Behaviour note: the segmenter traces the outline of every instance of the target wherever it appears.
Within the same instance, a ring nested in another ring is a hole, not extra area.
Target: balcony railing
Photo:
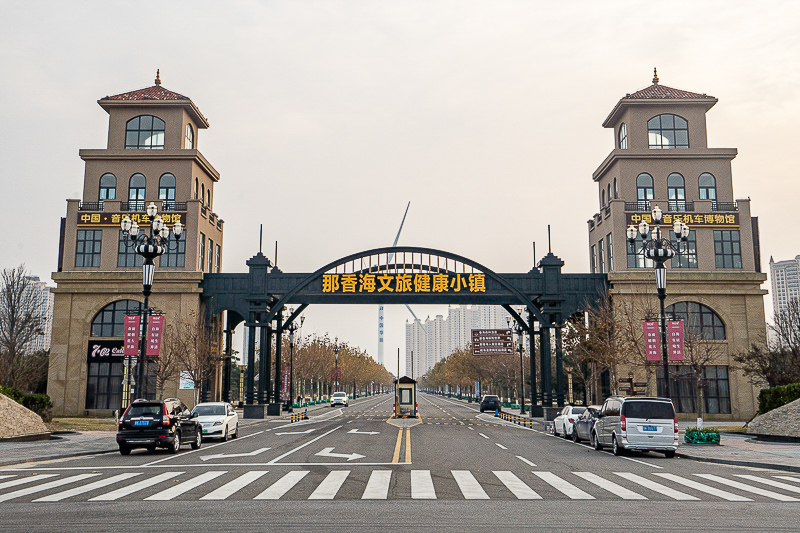
[[[649,212],[651,209],[650,204],[650,200],[640,200],[636,202],[625,202],[625,211],[636,211]]]
[[[187,202],[178,202],[165,200],[162,201],[161,210],[164,211],[183,211],[187,210]]]
[[[139,211],[144,212],[146,209],[146,202],[143,200],[137,200],[135,201],[121,202],[121,209],[124,211]]]
[[[676,200],[669,200],[668,203],[668,210],[671,212],[694,212],[694,201]]]
[[[712,201],[712,211],[738,211],[738,206],[736,202],[722,202]]]
[[[79,211],[103,211],[103,200],[98,202],[81,202],[79,206]]]

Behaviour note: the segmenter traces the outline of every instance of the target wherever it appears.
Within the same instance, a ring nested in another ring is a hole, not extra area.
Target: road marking
[[[171,500],[178,496],[226,473],[226,471],[210,471],[201,474],[193,478],[157,493],[144,499],[146,501],[158,501]]]
[[[489,497],[470,471],[466,470],[452,470],[451,472],[465,499],[489,499]]]
[[[752,501],[751,499],[694,481],[683,477],[668,473],[653,473],[655,475],[696,490],[715,496],[719,497],[728,501]]]
[[[59,474],[40,474],[29,477],[21,478],[14,480],[0,483],[0,489],[3,489],[36,481],[43,479],[57,476]]]
[[[0,495],[0,502],[2,502],[20,497],[71,483],[77,482],[82,480],[100,475],[101,474],[90,473],[92,474],[81,474],[53,481],[32,487],[26,488]],[[37,476],[38,479],[43,476]]]
[[[349,461],[362,458],[366,456],[355,453],[347,454],[333,453],[334,447],[327,447],[314,455],[318,456],[327,457],[341,458],[345,458]]]
[[[475,431],[476,430],[472,427],[468,427],[469,430]]]
[[[495,476],[505,485],[507,489],[513,493],[518,499],[541,499],[543,498],[510,471],[494,471]]]
[[[310,500],[319,499],[333,499],[340,489],[342,485],[350,474],[350,470],[332,470],[309,497]]]
[[[244,453],[228,454],[216,454],[199,457],[203,461],[214,459],[226,458],[239,457],[249,457],[257,455],[272,448],[267,447],[265,448],[260,448],[251,452]]]
[[[297,470],[287,474],[271,485],[263,492],[254,498],[254,500],[277,500],[286,493],[293,487],[299,483],[299,481],[308,475],[308,470]]]
[[[0,479],[4,479],[14,477],[17,475],[0,475]]]
[[[784,476],[772,476],[777,478],[795,482],[798,483],[800,483],[800,478],[796,477]]]
[[[490,438],[486,435],[482,433],[479,433],[479,435],[486,439],[488,439]]]
[[[734,474],[738,477],[765,484],[791,492],[800,493],[800,488],[795,486],[780,482],[769,479],[766,479],[755,476],[750,475]]]
[[[620,485],[589,472],[572,472],[576,475],[595,485],[608,491],[626,500],[646,500],[647,498]]]
[[[81,494],[119,482],[142,474],[139,473],[126,473],[114,476],[85,485],[73,488],[34,500],[34,502],[56,502],[77,495]]]
[[[498,447],[504,450],[507,450],[508,448],[499,443],[495,443]]]
[[[185,472],[166,472],[156,476],[113,491],[90,499],[87,501],[113,501],[128,495],[139,491],[162,482],[175,477],[184,473]]]
[[[392,463],[399,463],[399,458],[402,441],[403,429],[399,429],[395,448],[392,460]]]
[[[276,436],[290,435],[307,434],[311,433],[311,432],[315,431],[316,428],[311,428],[306,431],[285,432],[275,433]]]
[[[368,481],[364,492],[362,495],[362,499],[387,499],[392,474],[392,470],[373,470]]]
[[[409,464],[411,463],[411,443],[410,428],[406,428],[406,432],[405,433],[406,437],[405,442],[406,442],[405,453],[405,462]]]
[[[412,499],[436,499],[436,495],[431,476],[430,470],[411,470],[411,495]]]
[[[671,498],[676,500],[687,501],[696,501],[700,499],[693,496],[676,490],[632,473],[624,472],[615,472],[615,475],[622,477],[637,484]]]
[[[712,474],[694,474],[697,476],[723,484],[733,488],[760,495],[780,501],[789,502],[795,502],[800,501],[800,499],[794,497],[788,496],[757,487],[755,487],[739,482],[733,480],[729,480]]]
[[[268,464],[276,464],[280,460],[321,439],[339,429],[344,426],[338,426],[327,432],[323,434],[318,436],[311,440],[285,453],[270,461]]]
[[[515,456],[519,459],[528,465],[532,467],[536,467],[537,465],[525,458],[521,456]]]
[[[238,491],[264,476],[269,471],[249,471],[200,498],[200,500],[224,500],[226,499]]]
[[[372,432],[366,431],[368,432],[362,432],[357,429],[353,429],[349,431],[346,433],[351,434],[370,435],[376,435],[380,433],[381,432],[374,431],[376,432]]]
[[[551,472],[542,472],[532,471],[532,473],[571,499],[595,499],[594,497]]]
[[[648,463],[647,462],[636,459],[630,458],[631,457],[620,456],[621,458],[634,462],[658,469],[663,469],[663,467]]]

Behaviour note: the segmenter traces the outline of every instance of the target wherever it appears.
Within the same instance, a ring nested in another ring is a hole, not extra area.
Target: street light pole
[[[304,316],[300,316],[300,323],[299,325],[293,322],[288,326],[290,346],[290,371],[289,394],[289,401],[288,412],[293,412],[294,393],[293,368],[293,360],[294,338],[295,331],[301,327],[304,321]],[[288,311],[288,315],[291,317],[294,311],[291,307]]]
[[[336,338],[333,348],[335,356],[335,362],[334,385],[334,392],[338,391],[339,374],[338,373],[338,358],[340,347],[338,343],[338,338]]]
[[[149,302],[154,276],[155,268],[153,259],[162,255],[170,248],[169,234],[173,234],[176,245],[180,238],[183,230],[183,226],[180,221],[175,222],[171,232],[157,212],[157,206],[152,202],[146,207],[146,214],[151,221],[149,234],[140,231],[140,227],[136,221],[132,221],[128,215],[123,216],[119,226],[123,232],[125,246],[133,249],[135,253],[143,258],[143,287],[144,305],[141,311],[142,320],[140,326],[140,335],[137,385],[136,389],[138,398],[144,398],[144,373],[147,324],[150,315]]]
[[[653,261],[657,292],[660,304],[660,322],[663,371],[665,379],[665,397],[671,398],[671,382],[670,378],[665,315],[666,283],[666,270],[665,263],[676,255],[687,253],[690,228],[680,220],[673,222],[672,230],[679,242],[677,246],[668,239],[662,236],[661,228],[662,212],[658,206],[654,206],[650,214],[654,225],[651,229],[648,223],[642,219],[638,226],[638,230],[633,224],[627,228],[628,241],[635,247],[637,234],[642,237],[641,249],[636,252]]]
[[[520,357],[520,374],[521,386],[519,395],[520,399],[520,414],[525,415],[525,399],[524,382],[523,359],[524,348],[523,347],[523,333],[524,331],[522,327],[514,321],[510,315],[506,317],[509,328],[516,332],[519,338],[518,345],[518,349]]]

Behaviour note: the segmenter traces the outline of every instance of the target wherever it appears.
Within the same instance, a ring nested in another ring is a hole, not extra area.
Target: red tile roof
[[[672,88],[655,83],[655,84],[625,96],[626,99],[714,99],[714,97],[706,95]]]
[[[124,93],[112,96],[106,96],[100,100],[128,101],[151,100],[169,101],[180,100],[190,100],[188,97],[169,90],[158,84],[150,87],[134,91]]]

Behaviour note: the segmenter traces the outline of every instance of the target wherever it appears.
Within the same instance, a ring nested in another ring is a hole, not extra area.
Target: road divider
[[[505,412],[500,411],[499,413],[495,415],[504,420],[512,422],[518,425],[521,425],[529,428],[533,428],[533,419],[517,415],[513,415]]]

